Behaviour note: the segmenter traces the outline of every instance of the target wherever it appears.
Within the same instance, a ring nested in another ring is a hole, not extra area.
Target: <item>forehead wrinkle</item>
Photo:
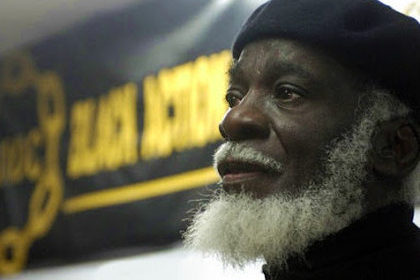
[[[228,72],[230,77],[235,79],[240,78],[244,75],[250,75],[254,77],[255,74],[259,76],[262,74],[266,77],[268,73],[272,75],[279,74],[294,74],[306,79],[315,80],[314,74],[307,70],[301,63],[306,63],[297,54],[301,52],[306,54],[308,50],[303,45],[297,44],[292,40],[274,39],[268,39],[254,42],[245,47],[238,59],[234,59]]]

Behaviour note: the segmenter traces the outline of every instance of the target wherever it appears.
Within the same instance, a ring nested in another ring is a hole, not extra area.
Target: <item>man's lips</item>
[[[274,172],[269,168],[260,164],[243,161],[233,160],[227,160],[218,164],[217,168],[220,175],[224,184],[240,183],[244,181],[252,180],[256,179],[261,176],[267,175]]]
[[[254,180],[263,175],[264,175],[263,172],[245,172],[241,173],[235,173],[227,174],[222,177],[222,180],[224,184],[239,184],[247,181]]]

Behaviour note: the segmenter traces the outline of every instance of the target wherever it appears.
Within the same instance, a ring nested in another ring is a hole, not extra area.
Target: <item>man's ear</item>
[[[404,118],[394,120],[385,122],[380,124],[375,134],[372,139],[372,150],[371,157],[373,170],[379,175],[387,177],[403,177],[410,173],[415,168],[420,156],[420,146],[419,129],[414,123]]]

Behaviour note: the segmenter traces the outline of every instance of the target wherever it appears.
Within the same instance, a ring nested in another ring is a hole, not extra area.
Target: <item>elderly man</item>
[[[420,279],[420,231],[412,222],[414,201],[419,187],[420,129],[420,27],[418,22],[393,10],[376,0],[272,0],[259,7],[244,24],[233,45],[233,63],[229,72],[230,82],[226,97],[230,107],[220,125],[220,131],[226,141],[215,153],[215,166],[220,174],[222,187],[211,201],[198,211],[185,235],[187,245],[218,255],[228,264],[240,266],[263,257],[268,263],[262,268],[267,279]]]

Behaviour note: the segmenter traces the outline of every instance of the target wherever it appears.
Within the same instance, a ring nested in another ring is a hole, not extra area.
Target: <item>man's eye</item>
[[[280,85],[275,87],[275,95],[276,99],[283,103],[296,103],[301,101],[302,97],[302,90],[296,88],[296,87],[288,85]]]
[[[232,92],[228,92],[225,97],[227,102],[231,108],[237,105],[238,105],[241,100],[242,99],[238,96],[239,95]]]

